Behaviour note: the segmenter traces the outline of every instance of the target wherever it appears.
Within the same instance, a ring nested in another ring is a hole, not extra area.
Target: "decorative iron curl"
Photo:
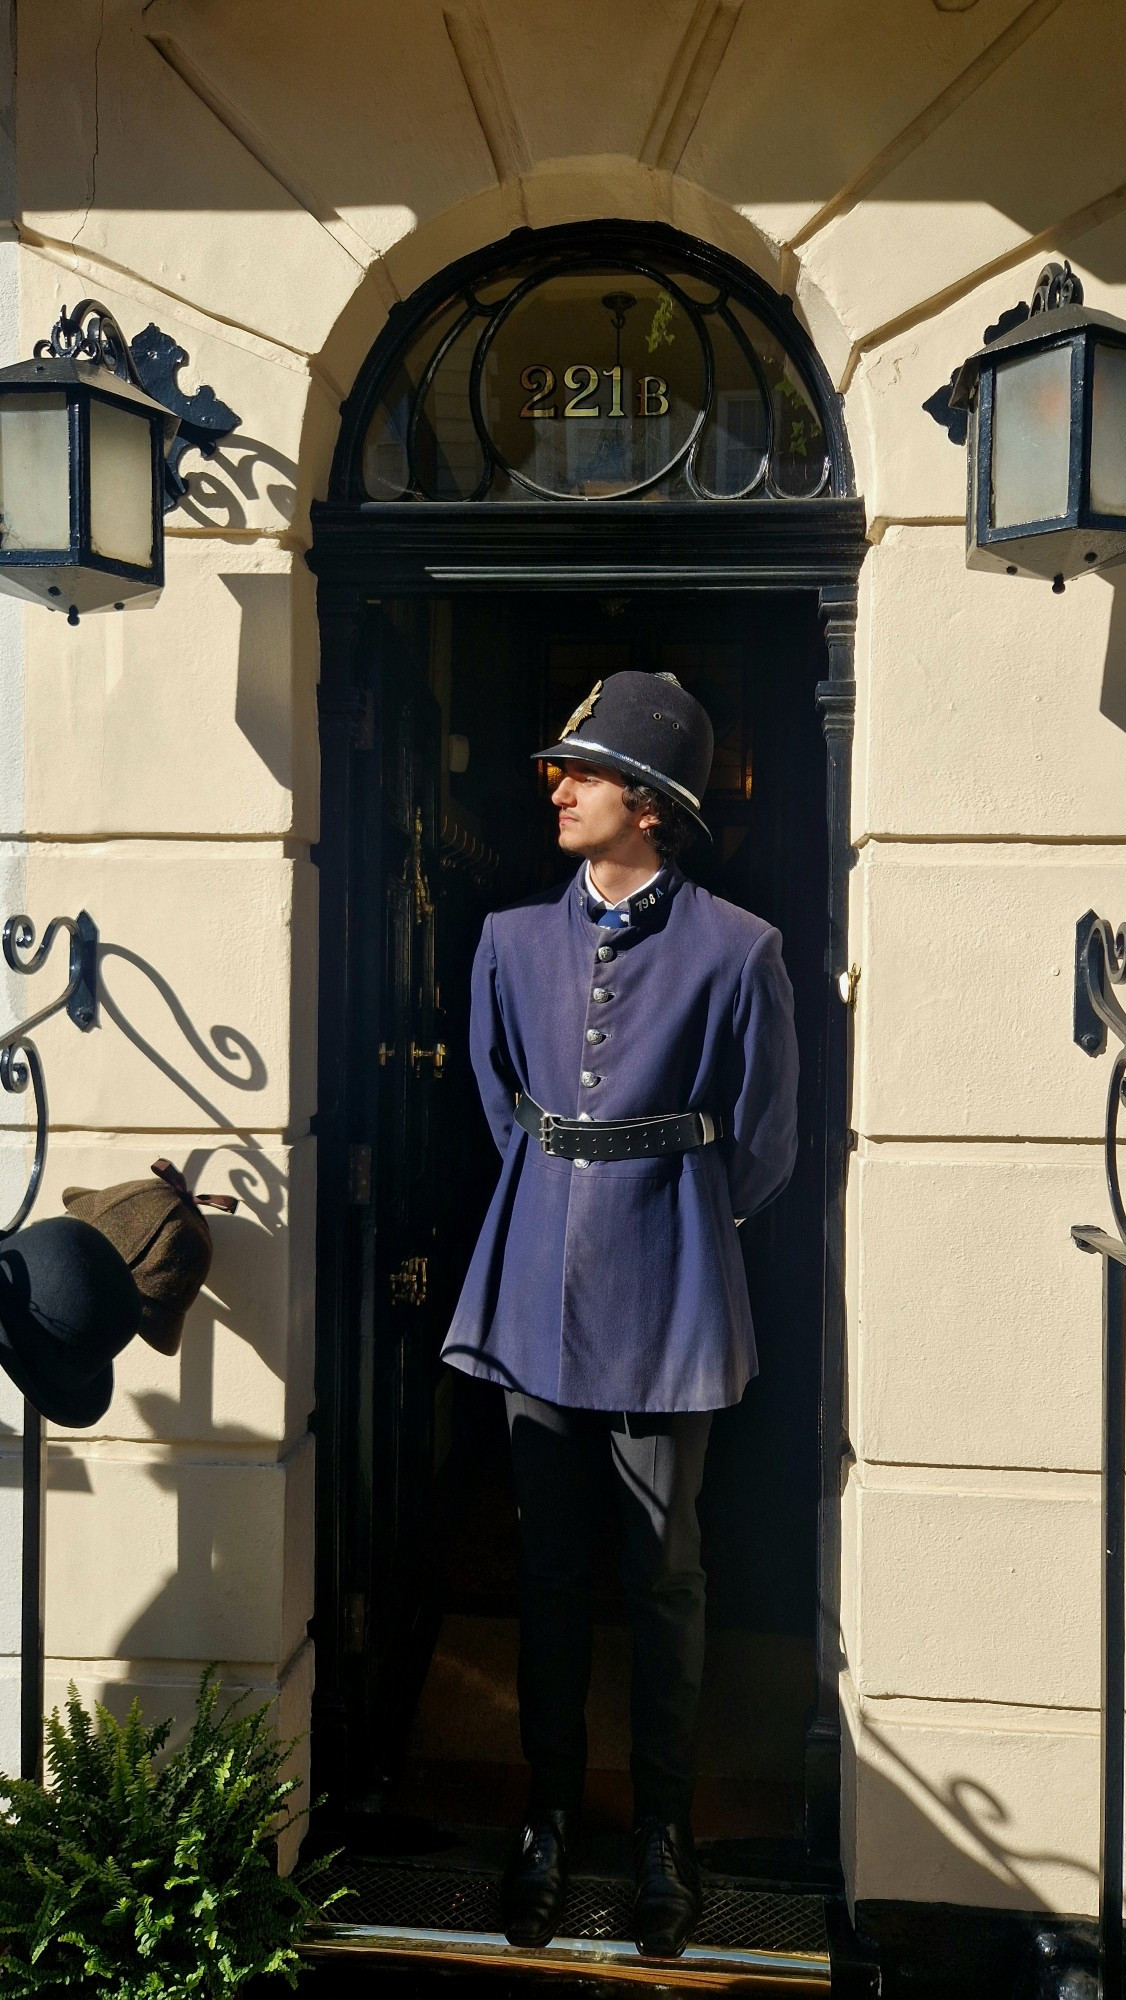
[[[1126,1203],[1123,1198],[1118,1156],[1120,1109],[1126,1101],[1126,1013],[1111,989],[1117,986],[1126,987],[1126,922],[1115,930],[1109,921],[1089,910],[1077,923],[1073,1039],[1090,1057],[1101,1055],[1107,1049],[1108,1031],[1122,1045],[1115,1054],[1108,1087],[1104,1142],[1107,1185],[1115,1223],[1121,1240],[1126,1244]]]
[[[44,965],[59,932],[65,930],[70,938],[68,983],[62,994],[14,1027],[0,1033],[0,1088],[11,1094],[22,1094],[31,1083],[36,1111],[35,1152],[26,1189],[13,1218],[0,1229],[1,1237],[23,1226],[38,1194],[46,1156],[48,1125],[47,1097],[42,1063],[35,1043],[30,1038],[32,1030],[62,1008],[84,1033],[95,1025],[97,1013],[97,928],[84,909],[75,918],[57,917],[51,920],[37,949],[35,925],[24,912],[9,917],[2,932],[2,952],[9,969],[22,975],[33,975]]]
[[[1075,304],[1083,304],[1084,296],[1082,283],[1066,259],[1062,264],[1053,261],[1046,264],[1037,278],[1031,302],[1030,316]]]
[[[145,385],[138,373],[125,337],[113,314],[97,300],[87,298],[80,301],[71,314],[64,305],[49,337],[38,341],[33,350],[36,358],[48,357],[60,360],[86,360],[99,365],[144,391]]]

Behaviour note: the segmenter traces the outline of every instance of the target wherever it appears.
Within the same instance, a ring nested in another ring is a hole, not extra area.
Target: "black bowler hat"
[[[612,768],[636,784],[652,787],[681,808],[707,833],[700,809],[711,768],[714,744],[712,724],[705,710],[672,674],[629,670],[599,682],[563,728],[560,741],[536,753],[537,760],[576,761]]]
[[[105,1414],[113,1395],[113,1360],[138,1328],[143,1302],[123,1257],[97,1228],[76,1218],[61,1216],[37,1222],[0,1240],[0,1363],[27,1399],[48,1419],[67,1428],[89,1428]]]

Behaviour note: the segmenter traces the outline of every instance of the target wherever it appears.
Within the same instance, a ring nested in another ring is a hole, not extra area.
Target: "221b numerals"
[[[563,418],[626,417],[628,413],[623,404],[623,372],[620,365],[600,371],[587,364],[573,364],[564,371],[564,388],[573,393],[563,407]],[[556,389],[556,379],[553,369],[542,364],[531,364],[521,372],[520,386],[530,394],[519,412],[521,419],[555,419],[559,413],[557,404],[551,401]],[[636,381],[636,414],[640,419],[666,415],[669,410],[667,379],[656,375],[642,375]],[[610,384],[609,405],[604,411],[600,398],[600,387],[603,379]]]

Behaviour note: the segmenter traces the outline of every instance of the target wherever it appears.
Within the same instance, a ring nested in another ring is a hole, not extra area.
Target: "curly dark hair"
[[[647,834],[661,862],[674,859],[694,836],[698,830],[695,823],[686,812],[663,793],[645,785],[627,785],[622,800],[630,812],[652,812],[657,815],[658,825],[647,829]]]

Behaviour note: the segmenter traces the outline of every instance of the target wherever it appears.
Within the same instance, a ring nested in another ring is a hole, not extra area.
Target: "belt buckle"
[[[552,1137],[559,1123],[558,1116],[549,1112],[543,1111],[540,1118],[539,1142],[542,1150],[547,1156],[552,1156],[554,1152]]]

